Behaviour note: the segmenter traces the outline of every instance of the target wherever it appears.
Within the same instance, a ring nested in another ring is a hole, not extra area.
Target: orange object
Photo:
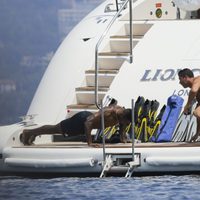
[[[156,8],[161,8],[162,7],[162,3],[156,3]]]

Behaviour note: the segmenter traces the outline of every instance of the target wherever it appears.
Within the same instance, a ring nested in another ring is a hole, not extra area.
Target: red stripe
[[[158,8],[162,7],[162,3],[156,3],[156,8]]]

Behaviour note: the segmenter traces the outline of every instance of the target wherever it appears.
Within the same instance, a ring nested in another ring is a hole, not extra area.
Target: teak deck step
[[[67,108],[70,109],[86,109],[93,110],[97,110],[97,109],[96,105],[92,104],[70,104],[72,105],[68,105]]]
[[[102,56],[128,56],[129,54],[129,52],[101,52],[97,55]]]
[[[119,70],[115,69],[107,69],[109,70],[105,69],[102,69],[97,71],[99,72],[97,73],[102,74],[116,74],[120,71]],[[95,72],[95,70],[88,70],[84,72],[87,74],[94,74]]]
[[[113,39],[129,39],[130,37],[130,35],[114,35],[109,38]],[[133,35],[133,39],[140,39],[144,37],[144,35]]]
[[[95,87],[89,86],[90,87],[84,86],[86,87],[80,87],[76,88],[76,91],[94,91],[95,89]],[[98,91],[105,92],[106,92],[110,89],[107,87],[100,87],[99,86]]]

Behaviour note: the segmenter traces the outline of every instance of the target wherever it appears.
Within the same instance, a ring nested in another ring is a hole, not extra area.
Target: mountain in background
[[[27,111],[37,87],[48,64],[64,37],[83,17],[104,0],[24,0],[0,0],[0,24],[1,28],[0,35],[0,125],[15,123],[19,121],[19,116],[25,115]],[[74,14],[74,18],[71,20],[64,20],[65,24],[63,22],[63,17],[60,15],[64,12],[66,13],[73,10],[75,14],[77,10],[79,10],[78,15]]]

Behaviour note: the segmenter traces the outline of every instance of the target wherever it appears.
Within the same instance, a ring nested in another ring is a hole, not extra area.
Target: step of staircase
[[[134,23],[132,27],[132,31],[133,35],[145,35],[153,25],[154,24],[139,23]],[[125,28],[126,35],[130,35],[130,26],[129,24],[125,24],[124,28]]]
[[[130,52],[130,40],[127,38],[111,38],[110,41],[110,48],[111,52]],[[133,48],[137,45],[140,40],[141,39],[133,39],[132,42],[132,48]]]
[[[76,94],[77,104],[95,104],[95,87],[90,87],[84,86],[86,87],[82,87],[76,88]],[[102,100],[109,89],[108,87],[99,87],[98,92],[98,101],[100,102]]]
[[[98,74],[117,74],[119,70],[117,69],[100,69],[98,72]],[[85,73],[88,74],[95,74],[95,70],[93,69],[89,70],[86,70]]]
[[[91,92],[94,92],[95,91],[95,87],[91,87],[85,86],[83,87],[79,87],[75,89],[77,92],[89,92],[87,91]],[[107,87],[99,87],[98,91],[103,92],[107,92],[109,88]]]
[[[102,56],[110,56],[121,57],[119,56],[123,57],[127,57],[129,54],[129,52],[101,52],[97,55]]]
[[[112,39],[129,39],[130,37],[130,35],[114,35],[109,37]],[[142,39],[144,36],[145,35],[133,35],[133,39]]]
[[[115,69],[111,69],[105,70],[105,69],[103,70],[99,70],[98,73],[98,83],[100,87],[109,87],[111,84],[113,80],[117,74],[119,70]],[[93,86],[94,88],[95,84],[95,70],[88,70],[84,73],[86,73],[86,85],[89,86]]]
[[[86,110],[93,110],[91,111],[96,110],[97,110],[97,108],[95,104],[70,104],[72,105],[68,105],[67,108],[70,109],[76,109],[79,110],[77,109]]]
[[[98,109],[95,104],[70,104],[72,105],[68,105],[67,108],[68,113],[68,117],[70,117],[77,113],[81,111],[88,111],[94,113],[92,112],[97,112],[98,110]]]
[[[119,70],[124,62],[126,58],[127,57],[118,57],[114,56],[116,57],[106,56],[100,56],[98,59],[98,63],[100,71],[101,69],[104,70],[104,69],[111,70]]]

